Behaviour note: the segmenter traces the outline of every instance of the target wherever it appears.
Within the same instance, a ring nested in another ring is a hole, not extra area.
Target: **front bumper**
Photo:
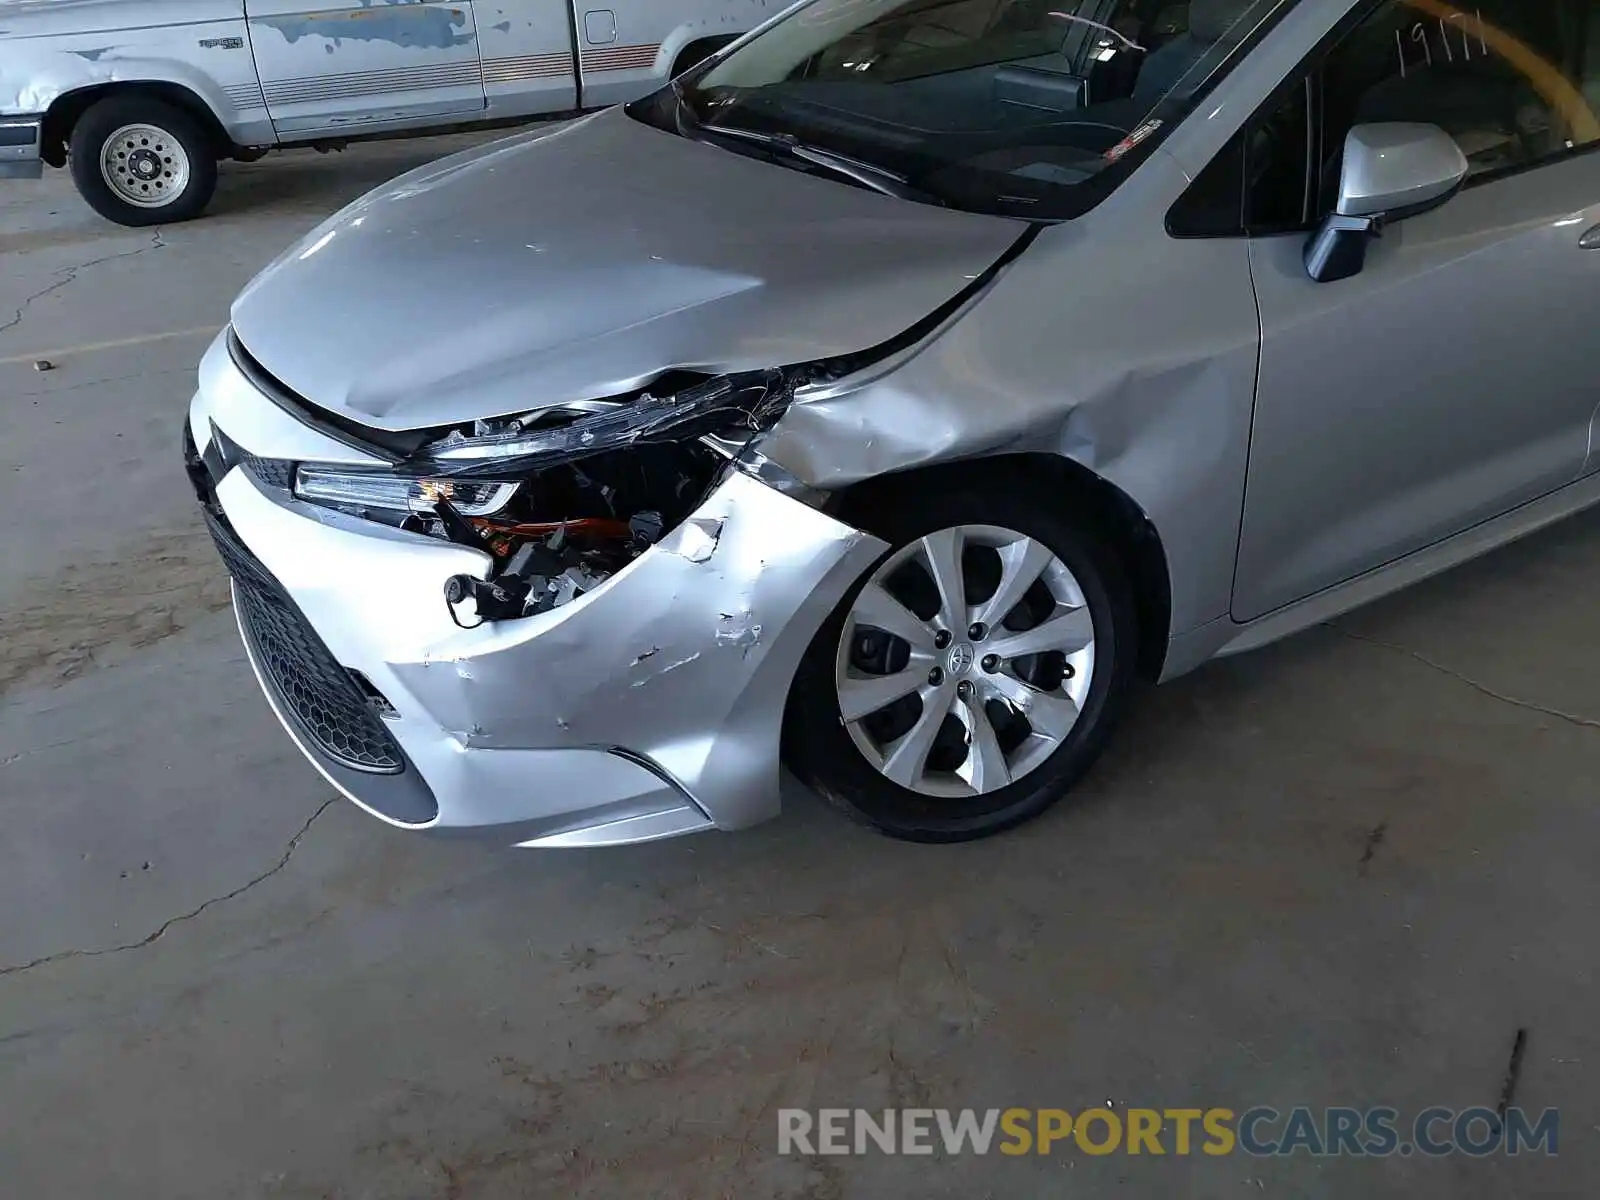
[[[798,662],[817,629],[851,584],[887,547],[877,540],[736,471],[720,482],[690,519],[590,593],[548,613],[466,629],[455,626],[442,596],[452,574],[487,575],[492,561],[484,552],[310,506],[218,455],[214,429],[243,452],[267,458],[350,461],[353,450],[296,421],[243,378],[219,341],[206,356],[189,419],[191,470],[235,582],[235,605],[251,662],[280,720],[308,758],[347,798],[392,824],[438,832],[483,832],[517,845],[615,845],[711,828],[738,829],[777,814],[782,714]],[[370,705],[364,733],[348,734],[361,721],[337,686],[342,678]],[[298,650],[263,643],[296,638],[297,619],[311,636]]]
[[[43,164],[41,153],[43,118],[41,114],[0,116],[0,178],[39,178],[42,174]]]

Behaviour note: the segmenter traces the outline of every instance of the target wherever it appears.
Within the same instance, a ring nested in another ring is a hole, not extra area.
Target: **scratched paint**
[[[324,37],[337,48],[347,41],[385,42],[407,48],[430,49],[448,49],[471,44],[475,36],[472,31],[460,32],[467,24],[466,10],[423,3],[419,0],[385,0],[381,3],[364,0],[361,8],[253,18],[252,25],[276,29],[291,45],[306,37]]]

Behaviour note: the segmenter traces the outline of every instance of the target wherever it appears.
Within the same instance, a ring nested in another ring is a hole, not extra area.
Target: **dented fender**
[[[245,483],[218,490],[246,537],[284,582],[342,662],[365,673],[401,707],[450,734],[463,751],[580,748],[618,749],[646,759],[694,799],[721,829],[751,825],[778,812],[779,754],[784,709],[799,662],[815,633],[851,585],[888,548],[879,540],[787,497],[739,471],[731,471],[692,516],[597,589],[547,613],[460,630],[450,626],[441,588],[453,571],[486,571],[486,555],[394,531],[370,531],[355,544],[348,539],[362,524],[331,514],[277,507]]]
[[[202,0],[195,5],[145,0],[138,4],[55,0],[49,6],[25,3],[0,11],[0,113],[45,113],[62,98],[89,88],[115,84],[166,84],[183,88],[207,108],[237,144],[259,144],[274,141],[250,50],[241,5]]]
[[[1241,239],[1148,238],[1189,181],[1174,161],[1158,153],[1126,187],[1128,200],[1047,229],[982,292],[923,340],[843,380],[798,390],[789,409],[759,444],[760,453],[807,485],[832,491],[889,474],[1010,453],[1042,453],[1069,459],[1118,489],[1142,511],[1160,537],[1171,582],[1171,636],[1183,635],[1228,614],[1255,388],[1259,333],[1247,244]],[[1196,663],[1174,659],[1168,673]]]

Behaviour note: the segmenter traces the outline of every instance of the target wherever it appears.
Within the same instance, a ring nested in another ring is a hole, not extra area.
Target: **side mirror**
[[[1384,224],[1442,205],[1458,190],[1468,171],[1467,159],[1451,136],[1436,125],[1415,123],[1372,123],[1354,126],[1345,138],[1337,206],[1305,244],[1304,261],[1308,276],[1319,282],[1329,282],[1355,275],[1363,268],[1368,241],[1379,235]]]

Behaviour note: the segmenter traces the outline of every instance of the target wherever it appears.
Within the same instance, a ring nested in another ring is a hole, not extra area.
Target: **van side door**
[[[371,129],[433,123],[440,118],[468,119],[485,111],[486,99],[481,70],[473,0],[375,4],[364,0],[247,0],[246,11],[250,39],[268,110],[281,141],[323,133],[359,133]]]

